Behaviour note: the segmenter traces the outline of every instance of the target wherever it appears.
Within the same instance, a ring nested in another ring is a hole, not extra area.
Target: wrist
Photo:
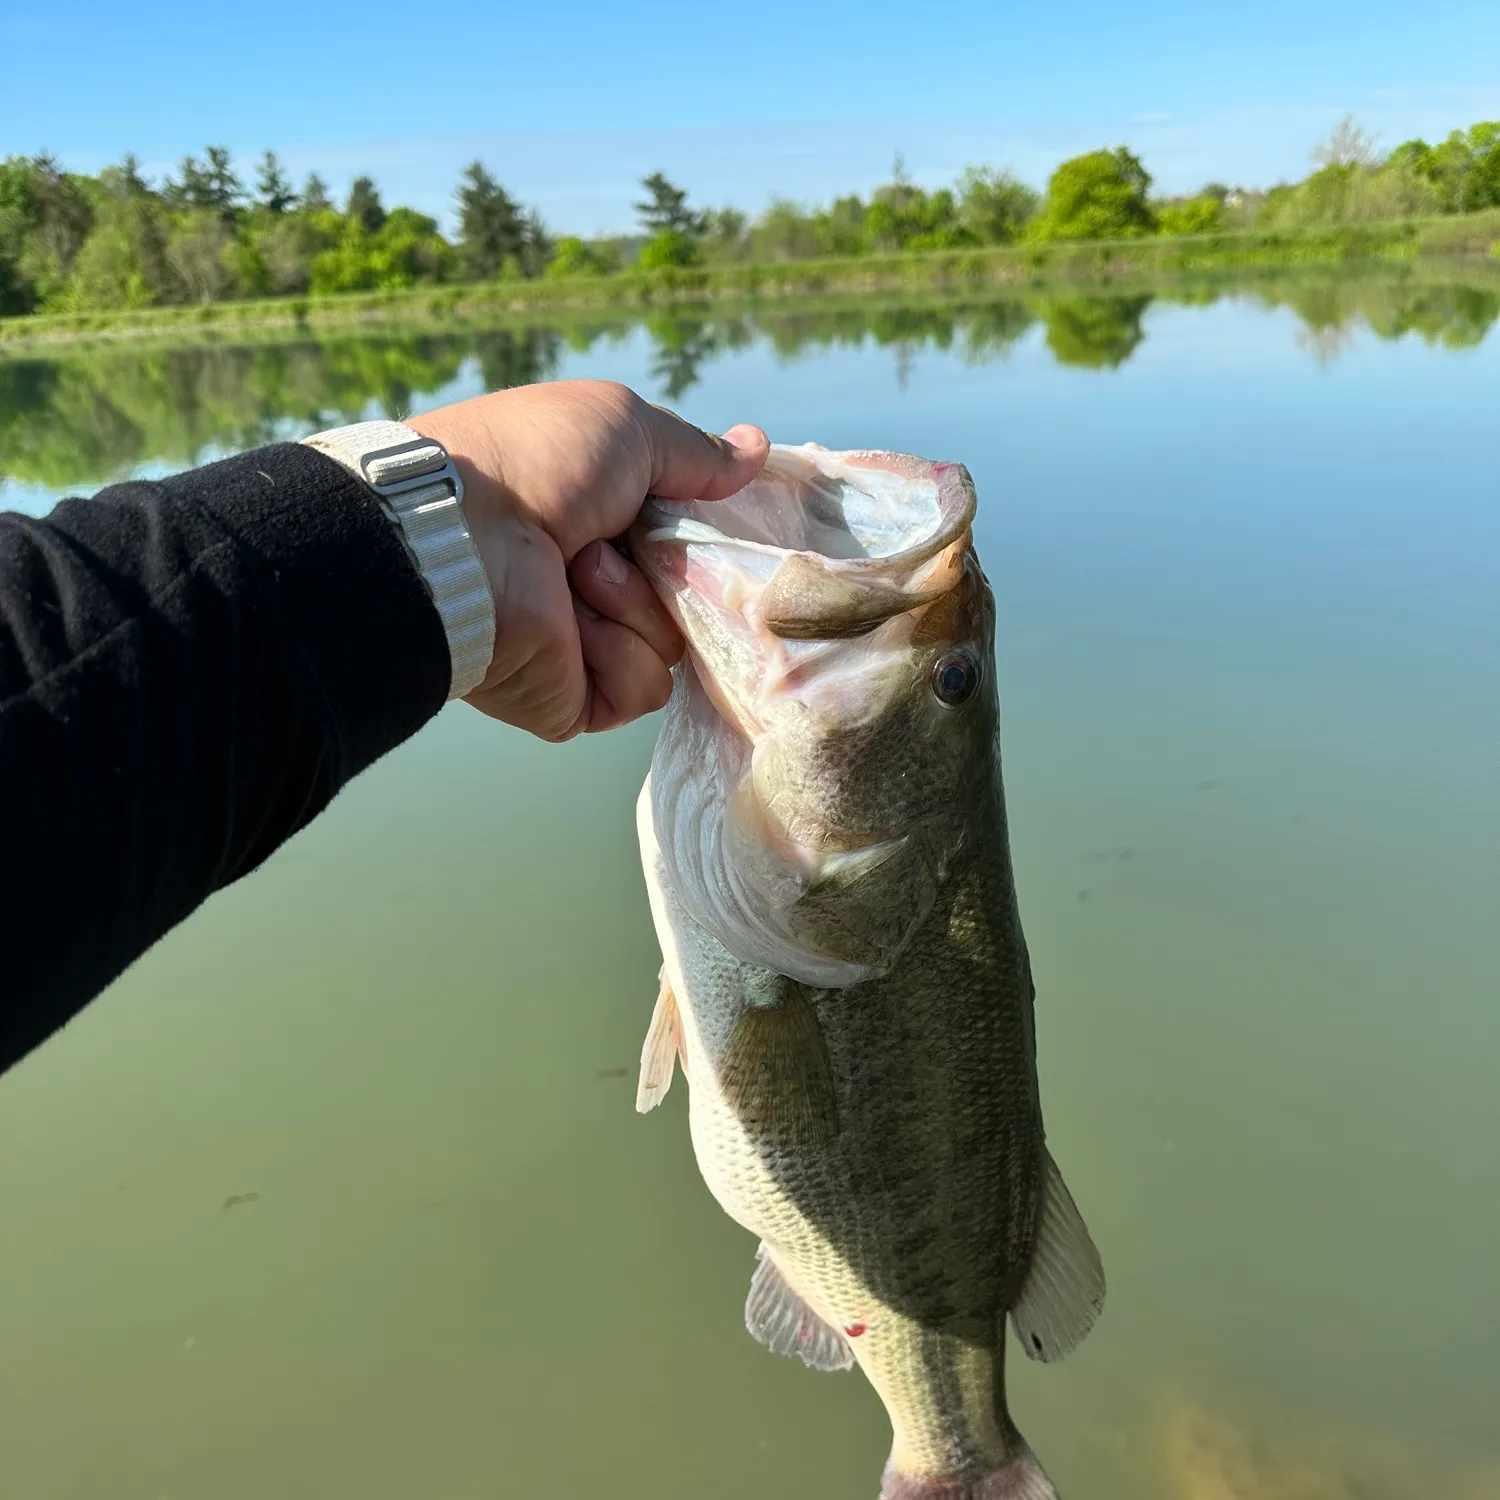
[[[442,621],[449,647],[451,671],[449,698],[466,696],[483,682],[494,654],[495,611],[489,576],[465,513],[463,475],[439,440],[398,422],[378,421],[325,431],[302,440],[337,460],[371,487],[402,539]]]

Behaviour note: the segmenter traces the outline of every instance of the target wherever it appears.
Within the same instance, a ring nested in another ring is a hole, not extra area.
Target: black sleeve
[[[408,553],[372,492],[330,458],[303,446],[281,443],[160,482],[120,483],[91,500],[65,500],[44,521],[0,513],[0,1070],[10,1065],[69,1019],[149,946],[217,890],[249,871],[318,813],[349,779],[418,729],[443,705],[451,675],[442,623]]]

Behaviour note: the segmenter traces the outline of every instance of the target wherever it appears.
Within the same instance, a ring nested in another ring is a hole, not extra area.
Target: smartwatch
[[[463,484],[444,446],[400,423],[382,419],[316,433],[301,441],[331,457],[360,478],[375,492],[414,560],[442,620],[450,651],[451,671],[449,699],[464,697],[482,682],[494,656],[495,610],[488,580],[469,531],[462,507]]]

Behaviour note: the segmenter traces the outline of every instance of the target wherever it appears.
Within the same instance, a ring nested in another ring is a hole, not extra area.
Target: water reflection
[[[532,328],[459,334],[446,332],[338,338],[314,342],[79,348],[48,359],[0,360],[0,476],[59,488],[122,474],[146,462],[192,463],[208,449],[240,450],[330,422],[359,420],[373,406],[392,416],[411,411],[413,392],[434,390],[453,380],[466,360],[475,359],[486,386],[499,387],[545,378],[556,365],[563,339],[553,330]]]
[[[640,325],[610,314],[553,325],[437,327],[420,331],[352,330],[286,342],[283,334],[184,344],[95,344],[0,358],[0,477],[57,488],[109,479],[152,461],[189,464],[213,449],[233,450],[378,411],[395,416],[411,410],[413,394],[443,388],[472,360],[485,387],[496,388],[548,377],[566,349],[583,354],[644,331],[650,342],[649,377],[659,398],[676,403],[698,382],[706,363],[762,342],[783,360],[838,347],[891,349],[904,386],[919,352],[940,351],[977,365],[1003,356],[1035,327],[1058,364],[1096,371],[1116,370],[1130,360],[1149,335],[1149,309],[1158,301],[1207,305],[1229,296],[1289,310],[1298,318],[1297,342],[1322,364],[1340,357],[1364,329],[1385,340],[1414,335],[1439,348],[1462,349],[1478,345],[1500,317],[1500,282],[1468,284],[1326,279],[1278,282],[1237,289],[1190,287],[1097,296],[1053,292],[945,303],[810,304],[733,314],[679,308],[651,314]]]
[[[1153,299],[1148,294],[1129,297],[1068,298],[1050,299],[1042,303],[1039,310],[1046,323],[1046,342],[1056,360],[1061,364],[1092,369],[1114,369],[1128,360],[1145,337],[1141,319]]]

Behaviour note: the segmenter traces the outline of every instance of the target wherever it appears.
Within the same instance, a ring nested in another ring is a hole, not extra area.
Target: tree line
[[[1315,169],[1303,180],[1262,191],[1210,184],[1191,196],[1159,197],[1141,159],[1122,145],[1063,161],[1040,193],[1005,169],[969,167],[951,187],[927,190],[911,182],[899,157],[889,180],[866,198],[852,194],[813,209],[777,199],[755,217],[733,207],[695,208],[686,191],[656,172],[642,182],[638,235],[591,240],[550,234],[537,211],[518,202],[479,160],[465,168],[457,188],[457,234],[445,237],[435,219],[408,207],[386,207],[372,178],[359,176],[340,205],[316,173],[295,188],[274,152],[264,152],[247,184],[226,148],[212,146],[157,185],[146,180],[133,156],[94,175],[68,172],[51,156],[11,157],[0,164],[0,314],[127,308],[248,298],[391,290],[425,284],[589,275],[739,261],[776,261],[996,245],[1312,226],[1474,212],[1500,206],[1500,122],[1480,122],[1436,145],[1413,139],[1382,155],[1366,132],[1348,118],[1314,151]]]

